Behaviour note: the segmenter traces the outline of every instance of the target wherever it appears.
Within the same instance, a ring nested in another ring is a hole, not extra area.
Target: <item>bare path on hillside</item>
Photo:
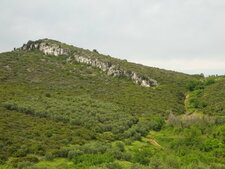
[[[188,113],[189,113],[188,110],[187,106],[188,104],[190,95],[188,93],[185,97],[184,102],[185,112]]]
[[[147,137],[152,144],[159,147],[162,147],[157,141],[149,136]]]

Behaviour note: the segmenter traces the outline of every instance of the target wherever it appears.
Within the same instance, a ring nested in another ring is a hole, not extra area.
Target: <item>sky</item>
[[[45,38],[53,39],[87,49],[96,49],[101,53],[133,62],[139,63],[150,66],[183,72],[193,74],[204,73],[205,75],[218,74],[225,74],[225,0],[37,0],[0,0],[0,52],[10,51],[15,47],[20,47],[29,40],[35,40]]]

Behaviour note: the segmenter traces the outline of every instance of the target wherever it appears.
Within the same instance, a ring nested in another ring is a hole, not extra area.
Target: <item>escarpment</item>
[[[57,56],[64,55],[68,56],[67,60],[65,61],[70,62],[74,60],[80,63],[84,63],[100,69],[103,71],[107,72],[107,75],[115,77],[117,76],[121,77],[125,77],[131,80],[135,83],[144,87],[157,86],[157,81],[147,76],[145,76],[131,70],[127,70],[121,67],[119,63],[113,63],[113,64],[109,61],[104,61],[99,58],[96,58],[90,55],[80,53],[75,50],[63,46],[57,43],[53,43],[48,41],[49,40],[41,40],[37,41],[30,41],[26,44],[25,44],[20,48],[17,50],[38,50],[42,52],[46,55],[52,55]]]

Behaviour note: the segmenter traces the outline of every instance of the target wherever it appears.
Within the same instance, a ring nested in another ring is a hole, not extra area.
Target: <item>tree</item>
[[[93,49],[93,52],[98,53],[100,53],[95,49]]]

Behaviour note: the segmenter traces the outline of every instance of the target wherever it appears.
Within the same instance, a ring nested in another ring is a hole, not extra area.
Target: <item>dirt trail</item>
[[[184,101],[185,111],[187,114],[188,112],[188,110],[187,105],[189,100],[189,96],[191,95],[187,94],[185,97]]]
[[[154,139],[149,136],[147,137],[152,144],[159,147],[163,147],[159,144],[158,143],[155,139]]]

